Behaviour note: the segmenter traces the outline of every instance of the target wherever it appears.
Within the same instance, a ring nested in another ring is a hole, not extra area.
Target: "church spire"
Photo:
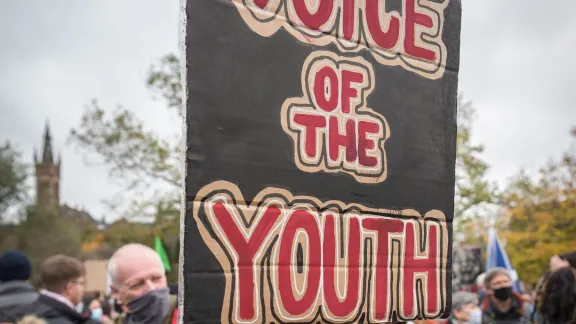
[[[43,148],[42,159],[42,163],[53,164],[54,162],[52,149],[51,136],[48,122],[46,122],[45,129]]]

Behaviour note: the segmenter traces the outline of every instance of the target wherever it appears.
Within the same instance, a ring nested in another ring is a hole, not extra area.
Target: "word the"
[[[294,140],[294,158],[299,169],[308,172],[345,172],[355,177],[359,183],[377,183],[385,180],[387,173],[384,143],[389,135],[389,129],[385,119],[381,115],[366,107],[366,99],[374,88],[374,75],[371,65],[361,58],[343,59],[329,52],[318,52],[311,55],[305,63],[302,73],[302,90],[305,97],[288,99],[283,106],[281,115],[283,128]]]
[[[400,65],[427,78],[436,79],[443,75],[446,58],[446,48],[442,40],[444,12],[449,0],[432,1],[428,0],[401,0],[401,10],[397,11],[387,8],[386,1],[380,0],[233,0],[239,12],[250,28],[262,36],[269,37],[283,27],[300,41],[323,47],[335,42],[342,51],[356,52],[368,48],[379,63],[386,65]]]
[[[446,282],[448,235],[444,214],[439,211],[429,211],[424,218],[412,210],[397,211],[370,209],[359,205],[349,206],[334,201],[324,204],[311,197],[294,197],[287,191],[271,188],[264,190],[255,197],[253,205],[247,206],[238,188],[229,182],[219,181],[205,187],[196,196],[204,198],[194,203],[194,216],[202,237],[223,268],[227,284],[221,322],[247,323],[279,321],[284,322],[316,322],[331,323],[354,322],[363,314],[371,322],[390,322],[393,310],[402,322],[420,317],[433,318],[441,315],[446,309]]]

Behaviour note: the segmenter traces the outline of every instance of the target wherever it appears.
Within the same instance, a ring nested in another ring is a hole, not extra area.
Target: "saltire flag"
[[[497,267],[506,269],[510,274],[512,278],[514,291],[520,294],[522,293],[517,273],[514,268],[513,268],[505,250],[500,242],[497,234],[495,229],[491,228],[489,231],[488,245],[487,250],[486,271]]]

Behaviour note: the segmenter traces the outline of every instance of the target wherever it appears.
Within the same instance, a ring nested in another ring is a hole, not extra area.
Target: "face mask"
[[[470,319],[469,324],[481,324],[482,320],[482,313],[481,309],[477,308],[475,310],[470,313]]]
[[[502,301],[504,301],[508,299],[512,296],[512,287],[500,287],[502,288],[494,289],[494,296],[498,299]]]
[[[153,290],[128,302],[127,306],[129,310],[128,319],[128,324],[135,323],[151,323],[149,324],[161,323],[170,310],[170,297],[168,288],[162,288]]]
[[[100,320],[103,314],[103,312],[102,308],[96,308],[92,310],[91,311],[90,318],[94,320]]]
[[[534,304],[530,303],[528,303],[528,313],[531,314],[534,312],[535,308]]]

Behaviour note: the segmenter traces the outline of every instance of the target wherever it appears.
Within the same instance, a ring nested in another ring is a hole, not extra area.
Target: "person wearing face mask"
[[[113,323],[105,313],[104,310],[103,304],[98,298],[90,297],[85,298],[83,303],[84,307],[82,312],[85,318],[89,318],[97,323],[106,324],[111,324]]]
[[[461,291],[453,294],[452,299],[452,312],[448,321],[449,324],[482,324],[482,312],[478,305],[478,300],[475,294],[468,292]]]
[[[154,324],[173,323],[177,314],[177,297],[170,295],[163,265],[159,255],[152,249],[140,244],[128,244],[117,250],[109,261],[108,270],[111,281],[111,291],[119,302],[125,307],[126,312],[115,320],[117,324]]]
[[[483,314],[483,323],[526,323],[530,315],[530,305],[524,302],[523,298],[512,290],[512,278],[506,269],[499,268],[495,268],[487,272],[484,283],[487,292],[487,296],[481,306]]]
[[[487,294],[484,283],[484,278],[485,280],[486,273],[482,273],[476,278],[476,282],[477,292],[480,305],[484,300]]]

